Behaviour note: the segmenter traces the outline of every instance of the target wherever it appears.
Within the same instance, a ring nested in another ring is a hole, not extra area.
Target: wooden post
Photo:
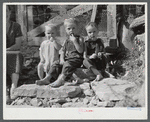
[[[18,5],[17,8],[17,14],[16,18],[17,24],[18,22],[21,26],[21,28],[23,36],[23,40],[27,41],[27,21],[26,10],[26,6],[24,5]]]
[[[129,24],[126,22],[127,23],[123,23],[122,28],[122,36],[123,34],[122,38],[122,42],[125,47],[131,51],[133,51],[134,44],[133,40],[135,36],[134,32],[132,32],[134,31],[129,28]],[[123,8],[124,16],[127,15],[126,9],[124,8],[126,8],[125,4]],[[129,7],[128,5],[127,7]],[[127,19],[128,21],[128,18]]]
[[[33,6],[27,6],[27,17],[28,21],[27,22],[28,26],[27,24],[28,27],[28,31],[32,30],[34,25],[33,20]]]
[[[108,5],[107,8],[107,37],[110,39],[116,39],[116,5]]]
[[[91,22],[94,22],[96,17],[97,7],[97,5],[93,5],[93,9],[91,17]]]

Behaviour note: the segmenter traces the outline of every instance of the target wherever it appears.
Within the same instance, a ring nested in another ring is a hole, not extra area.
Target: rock
[[[89,103],[89,99],[85,98],[83,99],[83,103],[87,105]]]
[[[71,87],[67,86],[69,87],[64,88],[66,87],[62,88],[62,92],[67,91],[68,95],[68,97],[72,98],[77,96],[77,95],[81,93],[82,90],[81,89],[79,86],[69,86]]]
[[[91,99],[90,104],[97,105],[97,100],[95,96]]]
[[[11,105],[17,105],[17,103],[20,98],[18,96],[18,98],[13,101],[12,101]]]
[[[115,107],[125,107],[124,102],[123,100],[117,102],[116,103]]]
[[[25,100],[25,102],[27,105],[31,105],[30,101],[33,100],[29,97],[28,96]]]
[[[35,84],[31,84],[27,85],[23,85],[19,87],[14,91],[14,95],[19,96],[37,97],[40,98],[64,98],[68,97],[72,98],[77,96],[77,95],[81,93],[81,88],[78,86],[62,86],[58,88],[52,88],[48,86],[39,86]]]
[[[66,103],[62,105],[63,108],[70,107],[87,107],[87,105],[86,105],[82,102],[71,103],[70,101],[70,103]]]
[[[90,83],[84,83],[80,85],[80,87],[83,91],[84,90],[90,89]]]
[[[50,101],[47,102],[47,107],[52,107],[52,105],[55,105]]]
[[[62,105],[63,108],[70,107],[71,107],[73,103],[69,102],[70,103],[66,103]]]
[[[32,106],[36,106],[37,107],[38,106],[38,102],[39,102],[37,98],[33,98],[30,102]]]
[[[38,102],[38,106],[42,106],[44,104],[42,103],[44,102],[40,101]]]
[[[89,89],[86,90],[82,92],[87,96],[93,96],[94,94],[93,90]]]
[[[16,104],[19,105],[23,105],[25,102],[25,98],[23,98],[18,100],[17,100]]]
[[[58,103],[59,104],[63,104],[69,101],[65,100],[67,99],[62,98],[61,99],[57,99],[49,100],[52,104]]]
[[[84,83],[80,85],[80,87],[83,91],[83,93],[87,96],[93,96],[94,93],[93,90],[90,89],[90,83]]]
[[[90,102],[88,105],[88,107],[95,107],[95,105]]]
[[[114,107],[116,103],[111,101],[109,102],[108,102],[106,107]]]
[[[82,107],[87,107],[87,105],[86,105],[82,102],[78,102],[74,104],[73,103],[71,107],[79,107],[77,108]]]
[[[59,108],[63,107],[59,104],[54,104],[56,105],[52,105],[52,108]]]
[[[36,97],[37,89],[38,87],[40,87],[35,84],[31,84],[29,85],[23,85],[19,87],[14,90],[14,95],[19,96],[25,96],[32,97]]]
[[[103,79],[102,81],[98,82],[92,82],[91,85],[92,88],[95,93],[99,98],[102,101],[114,101],[123,100],[125,95],[128,95],[128,93],[126,93],[126,89],[130,87],[135,87],[135,84],[133,83],[131,83],[125,80],[121,80],[110,78],[106,78],[108,79]]]
[[[67,102],[71,102],[72,101],[68,96],[66,99]]]
[[[21,105],[25,104],[25,98],[18,98],[12,102],[11,105]]]
[[[138,106],[137,102],[136,102],[130,98],[126,97],[125,99],[118,102],[117,101],[115,107],[137,107]]]
[[[107,101],[105,102],[97,102],[97,106],[100,107],[106,107],[108,102]]]
[[[136,94],[132,97],[134,101],[137,101],[138,106],[145,107],[145,84],[146,83],[142,84],[142,86],[138,89]]]
[[[144,43],[145,39],[145,33],[138,35],[136,35],[134,39],[141,42],[142,40]]]
[[[56,103],[63,104],[67,102],[67,100],[63,99],[58,99],[57,98]]]
[[[49,106],[48,103],[49,99],[45,98],[42,102],[43,102],[43,107],[48,107]]]
[[[79,98],[73,98],[72,101],[74,103],[79,101]]]

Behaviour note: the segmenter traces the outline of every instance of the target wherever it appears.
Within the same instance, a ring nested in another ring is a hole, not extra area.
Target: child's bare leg
[[[92,70],[93,73],[97,76],[95,80],[98,81],[102,79],[103,77],[101,73],[92,65],[92,60],[88,59],[84,59],[83,63],[85,67],[91,70]]]
[[[95,80],[98,81],[104,78],[103,77],[102,75],[96,68],[92,67],[89,69],[91,69],[93,73],[97,76]]]
[[[43,80],[44,74],[44,64],[43,63],[39,63],[38,66],[38,75],[41,81],[42,78]]]
[[[36,80],[36,84],[39,85],[46,85],[50,84],[51,75],[47,74],[46,77],[40,80]]]
[[[51,84],[49,85],[52,87],[58,87],[64,84],[65,80],[63,79],[65,79],[65,75],[61,74],[60,74],[57,80]]]

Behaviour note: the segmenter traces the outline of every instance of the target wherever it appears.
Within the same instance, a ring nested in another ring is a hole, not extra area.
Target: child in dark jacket
[[[91,22],[87,24],[86,29],[88,37],[87,38],[85,41],[85,45],[84,58],[83,65],[87,68],[91,70],[96,76],[96,77],[95,81],[99,81],[104,78],[103,77],[102,72],[105,71],[106,66],[107,62],[107,60],[104,54],[105,54],[105,50],[104,45],[102,39],[98,38],[97,39],[98,32],[98,28],[96,24],[97,23]]]

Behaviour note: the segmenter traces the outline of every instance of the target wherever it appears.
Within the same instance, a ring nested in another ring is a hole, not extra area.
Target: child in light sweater
[[[40,63],[38,65],[38,75],[40,79],[41,80],[37,80],[36,83],[38,85],[46,85],[50,83],[49,81],[45,80],[44,79],[44,72],[46,73],[46,77],[48,73],[50,69],[50,68],[55,61],[59,60],[59,51],[61,47],[60,43],[59,45],[57,38],[56,40],[56,26],[54,25],[48,25],[46,26],[45,27],[45,34],[47,38],[47,40],[43,41],[40,47]]]

